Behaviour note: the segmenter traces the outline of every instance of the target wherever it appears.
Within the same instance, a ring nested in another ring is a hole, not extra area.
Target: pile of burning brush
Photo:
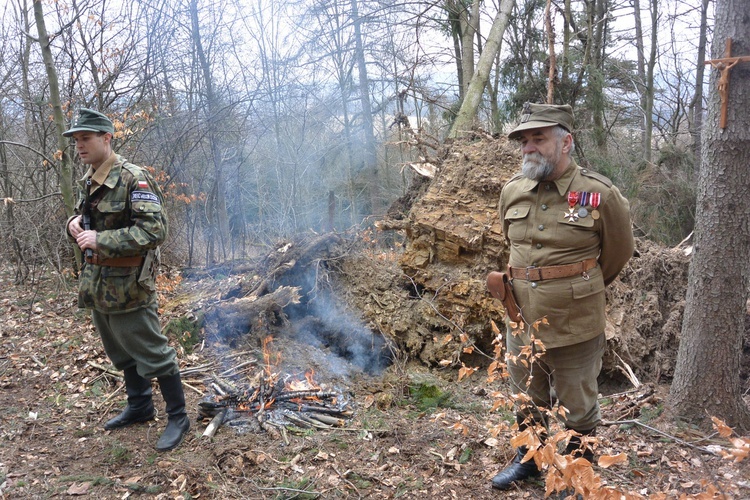
[[[316,428],[325,429],[344,426],[354,413],[347,398],[340,392],[323,388],[315,382],[313,370],[308,370],[303,376],[281,375],[275,372],[268,349],[271,338],[263,341],[264,366],[262,370],[245,383],[223,379],[214,375],[207,384],[211,393],[199,404],[198,415],[200,419],[212,419],[203,435],[212,437],[221,425],[228,425],[240,432],[257,432],[264,430],[276,436],[280,434],[286,437],[286,431],[304,430]]]

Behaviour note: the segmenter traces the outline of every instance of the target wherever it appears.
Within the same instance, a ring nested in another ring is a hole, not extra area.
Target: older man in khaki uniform
[[[526,326],[520,331],[508,322],[507,331],[508,368],[514,391],[528,395],[527,402],[518,405],[516,418],[521,430],[534,423],[546,424],[544,410],[553,407],[556,398],[566,411],[563,418],[565,426],[582,435],[592,435],[600,421],[597,380],[605,347],[605,286],[612,282],[633,254],[634,246],[628,202],[608,178],[581,167],[572,159],[574,117],[570,106],[527,104],[520,124],[509,134],[509,138],[520,141],[523,157],[522,172],[508,181],[502,190],[499,211],[510,252],[509,271],[514,294]],[[507,490],[514,482],[538,475],[539,471],[533,460],[522,461],[528,449],[521,447],[512,463],[493,478],[492,487]],[[545,352],[531,348],[541,356],[528,366],[515,360],[532,341],[532,335],[543,343]],[[581,438],[575,436],[565,453],[577,453],[593,461],[593,451],[585,447],[580,451]],[[538,330],[528,326],[541,319]]]

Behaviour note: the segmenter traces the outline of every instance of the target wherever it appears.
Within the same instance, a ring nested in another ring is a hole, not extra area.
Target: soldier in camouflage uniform
[[[77,114],[70,129],[62,135],[74,138],[76,151],[82,162],[90,167],[79,183],[79,196],[75,215],[66,222],[68,237],[77,244],[86,257],[79,279],[78,307],[91,309],[93,322],[101,337],[105,351],[115,366],[123,371],[128,403],[121,413],[105,423],[104,428],[109,430],[151,420],[155,417],[150,378],[157,378],[166,404],[167,426],[155,446],[160,452],[176,448],[189,430],[190,424],[185,409],[185,400],[175,352],[161,331],[157,309],[155,281],[159,263],[159,246],[166,239],[168,227],[162,191],[147,171],[128,162],[112,150],[113,124],[106,116],[96,111],[83,108]],[[90,222],[90,228],[85,228],[85,214]]]
[[[600,420],[597,380],[605,347],[605,286],[613,281],[633,254],[634,244],[628,202],[609,179],[591,170],[579,167],[571,156],[573,148],[573,114],[570,106],[527,104],[521,122],[508,136],[520,142],[523,159],[522,171],[507,182],[501,193],[499,212],[509,250],[509,271],[514,295],[521,310],[525,331],[518,331],[507,321],[506,345],[508,352],[508,369],[513,389],[529,397],[517,408],[516,419],[521,430],[535,423],[546,425],[545,412],[557,401],[566,411],[562,419],[567,428],[576,431],[565,452],[593,461],[593,451],[582,444],[581,436],[592,436]],[[528,449],[520,447],[512,463],[493,478],[492,487],[506,490],[515,482],[540,474],[533,459],[523,462]],[[526,364],[521,353],[529,349],[541,355],[530,364]],[[532,347],[531,332],[545,347],[543,353]],[[527,326],[543,319],[538,331]]]

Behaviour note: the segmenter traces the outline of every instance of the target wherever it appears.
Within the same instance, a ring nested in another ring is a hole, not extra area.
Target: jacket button
[[[537,243],[536,246],[537,249],[540,249],[544,246],[540,243]]]
[[[537,288],[538,285],[537,282],[532,282],[531,285],[532,288]]]
[[[548,207],[546,204],[542,204],[544,205],[541,205],[541,209],[544,211],[545,211],[549,208]]]
[[[540,224],[538,227],[539,232],[540,231],[543,231],[544,229],[544,225]]]

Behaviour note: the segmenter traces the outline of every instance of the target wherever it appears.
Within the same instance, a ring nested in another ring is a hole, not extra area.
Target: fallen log
[[[298,304],[300,300],[300,287],[284,286],[260,297],[245,297],[215,304],[206,315],[206,323],[211,331],[219,333],[224,337],[236,337],[245,334],[251,330],[257,320],[270,312],[281,314],[284,307],[293,304]]]

